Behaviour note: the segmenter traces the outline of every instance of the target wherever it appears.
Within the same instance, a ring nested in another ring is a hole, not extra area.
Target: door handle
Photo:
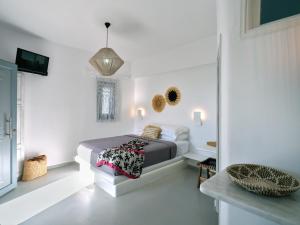
[[[12,134],[13,136],[12,129],[12,121],[11,117],[6,117],[5,122],[5,135],[9,137],[9,139],[12,139]]]

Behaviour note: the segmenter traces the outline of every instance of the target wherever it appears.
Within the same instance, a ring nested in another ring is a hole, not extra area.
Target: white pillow
[[[160,139],[173,142],[175,141],[175,138],[163,135],[161,135]]]
[[[189,140],[189,133],[183,133],[181,134],[176,137],[176,141],[185,141]]]
[[[189,128],[182,126],[171,125],[153,124],[154,125],[159,126],[162,130],[161,134],[161,138],[167,140],[167,139],[172,141],[183,140],[188,140],[189,138]]]
[[[171,141],[188,141],[189,139],[189,134],[187,133],[183,133],[179,135],[175,137],[176,136],[170,136],[162,134],[161,137],[161,139]]]

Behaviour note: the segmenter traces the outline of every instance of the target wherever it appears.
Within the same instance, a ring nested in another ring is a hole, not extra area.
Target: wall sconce
[[[202,118],[202,114],[201,111],[194,111],[193,116],[194,121],[196,125],[198,125],[202,126],[203,124]]]
[[[145,110],[142,108],[138,108],[137,111],[137,115],[138,119],[143,120],[143,119],[145,115]]]

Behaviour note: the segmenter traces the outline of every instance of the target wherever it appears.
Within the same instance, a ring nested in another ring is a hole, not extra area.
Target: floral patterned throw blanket
[[[137,139],[130,140],[127,144],[123,144],[118,147],[108,148],[98,154],[97,161],[96,165],[99,167],[104,165],[108,166],[129,178],[134,179],[139,178],[142,172],[145,157],[144,154],[144,146],[149,144],[146,142],[144,142],[136,138]]]

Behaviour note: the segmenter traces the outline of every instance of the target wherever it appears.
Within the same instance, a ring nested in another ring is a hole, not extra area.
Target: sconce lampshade
[[[140,108],[138,109],[137,110],[137,116],[141,121],[143,119],[144,115],[144,110]]]
[[[106,76],[110,76],[114,74],[124,63],[124,62],[115,52],[112,48],[102,48],[89,60],[90,64],[99,72],[103,75]]]
[[[195,111],[194,114],[194,120],[195,124],[202,126],[202,122],[201,113],[200,111]]]

